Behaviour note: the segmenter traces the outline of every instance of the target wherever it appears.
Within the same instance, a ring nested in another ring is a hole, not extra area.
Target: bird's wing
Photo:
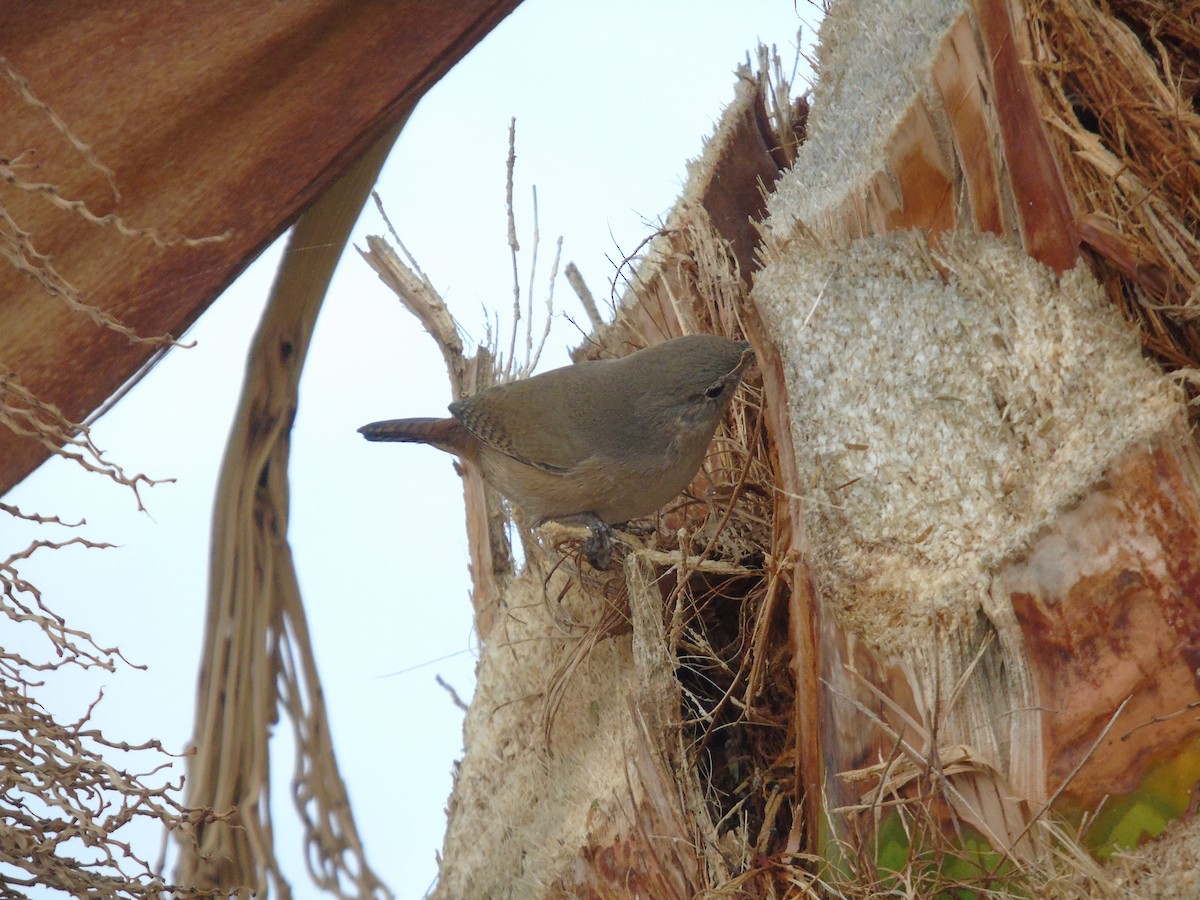
[[[528,382],[515,382],[490,390],[485,394],[452,403],[449,410],[480,442],[522,463],[547,472],[565,474],[572,472],[591,455],[585,447],[579,447],[571,440],[570,429],[561,427],[561,415],[549,410],[537,408],[538,396],[524,387]]]

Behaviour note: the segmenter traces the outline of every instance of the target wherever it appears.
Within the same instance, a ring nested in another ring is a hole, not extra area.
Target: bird
[[[589,527],[591,535],[582,548],[587,559],[598,571],[609,567],[613,538],[612,525],[651,515],[684,490],[701,466],[710,442],[754,356],[748,343],[710,334],[694,334],[668,340],[616,359],[586,360],[488,389],[449,404],[450,418],[407,418],[374,422],[357,429],[369,441],[424,442],[479,467],[484,479],[517,507],[536,526],[551,521]]]

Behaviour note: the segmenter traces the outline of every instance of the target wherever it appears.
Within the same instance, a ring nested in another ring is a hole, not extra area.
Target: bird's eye
[[[704,391],[704,396],[710,399],[715,399],[722,394],[726,386],[723,381],[718,381]]]

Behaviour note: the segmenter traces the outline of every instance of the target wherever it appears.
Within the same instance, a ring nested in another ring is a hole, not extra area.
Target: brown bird
[[[651,514],[682,491],[698,471],[717,426],[753,358],[749,344],[711,335],[692,335],[671,340],[618,359],[584,361],[484,391],[448,406],[453,418],[414,418],[375,422],[358,429],[368,440],[427,443],[479,466],[485,479],[518,507],[536,525],[550,520],[588,526],[593,534],[583,547],[588,559],[598,570],[608,567],[612,538],[611,525]]]

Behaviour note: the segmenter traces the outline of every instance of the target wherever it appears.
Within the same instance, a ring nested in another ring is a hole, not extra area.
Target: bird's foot
[[[610,564],[614,540],[614,533],[612,527],[593,514],[589,513],[585,515],[585,523],[592,533],[585,541],[582,548],[583,554],[592,567],[599,571],[607,570]]]

